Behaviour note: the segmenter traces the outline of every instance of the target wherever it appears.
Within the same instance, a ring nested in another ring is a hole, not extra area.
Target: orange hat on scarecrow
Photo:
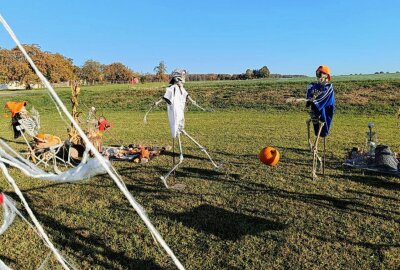
[[[318,67],[316,71],[316,75],[318,78],[322,75],[319,75],[322,73],[327,75],[329,82],[331,79],[331,74],[330,69],[329,67],[325,65],[322,65]]]

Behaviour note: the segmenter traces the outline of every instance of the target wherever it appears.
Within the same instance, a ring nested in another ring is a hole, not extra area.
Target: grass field
[[[303,106],[284,103],[287,96],[303,97],[308,80],[187,83],[187,89],[200,104],[215,108],[217,112],[199,112],[190,106],[186,116],[186,130],[208,149],[213,157],[225,165],[216,172],[204,155],[189,141],[184,139],[185,160],[177,172],[177,182],[187,185],[184,191],[166,190],[159,179],[171,166],[171,153],[167,153],[144,165],[120,162],[114,163],[133,196],[141,203],[155,226],[187,269],[400,269],[400,179],[396,178],[344,170],[342,164],[347,150],[354,146],[363,146],[368,122],[374,122],[380,142],[388,144],[396,152],[400,150],[399,129],[395,113],[400,106],[400,79],[395,76],[388,79],[339,79],[335,83],[338,106],[328,144],[327,176],[316,181],[311,180],[311,153],[307,150],[305,121],[308,114]],[[35,213],[57,247],[81,269],[175,269],[171,261],[154,242],[147,229],[110,178],[103,175],[78,184],[55,184],[27,178],[14,169],[10,169]],[[149,125],[143,125],[142,120],[145,111],[163,92],[162,83],[135,86],[119,85],[82,88],[81,109],[95,105],[116,126],[104,135],[104,144],[141,144],[162,146],[171,144],[165,109],[160,108],[149,115]],[[18,217],[13,225],[0,239],[0,258],[15,269],[36,269],[49,251],[30,228]],[[14,92],[2,92],[0,103],[10,100],[26,100],[41,112],[43,131],[66,137],[65,127],[42,90]],[[277,147],[283,157],[276,168],[261,165],[257,157],[259,150],[268,144]],[[11,130],[3,118],[1,137],[11,141]],[[18,199],[2,177],[0,188],[16,199]],[[64,101],[68,102],[69,89],[57,90]],[[52,259],[48,269],[61,269],[56,261]],[[21,144],[13,143],[14,148],[22,148]]]

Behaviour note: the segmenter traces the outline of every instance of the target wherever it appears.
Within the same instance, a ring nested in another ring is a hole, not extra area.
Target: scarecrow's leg
[[[318,133],[318,134],[314,143],[313,148],[313,165],[312,174],[313,180],[317,179],[316,171],[317,169],[318,161],[321,162],[321,158],[318,155],[318,144],[321,132],[324,125],[324,123],[321,123],[320,126]]]
[[[311,140],[310,129],[310,125],[312,120],[311,118],[306,121],[307,127],[307,133],[308,137],[307,139],[309,146],[311,152],[313,148],[313,145]]]
[[[180,153],[179,162],[174,166],[173,167],[165,176],[162,176],[160,177],[167,189],[169,187],[166,181],[169,175],[176,170],[179,165],[183,162],[184,157],[183,157],[181,141],[180,137],[180,133],[178,133],[178,141]]]
[[[192,137],[184,130],[182,130],[183,134],[185,135],[199,147],[199,149],[205,153],[215,168],[219,168],[219,165],[216,164],[204,147],[201,145]]]

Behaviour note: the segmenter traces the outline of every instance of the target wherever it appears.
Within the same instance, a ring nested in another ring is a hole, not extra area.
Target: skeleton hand
[[[212,112],[215,110],[211,109],[206,109],[197,104],[198,103],[189,96],[188,97],[189,101],[195,106],[203,111],[208,112]]]
[[[286,103],[295,103],[306,102],[310,101],[309,99],[301,98],[297,98],[291,97],[286,99]]]

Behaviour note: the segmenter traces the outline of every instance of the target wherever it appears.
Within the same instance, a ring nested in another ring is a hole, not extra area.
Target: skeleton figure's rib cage
[[[65,122],[68,127],[71,124],[76,128],[77,132],[87,147],[87,151],[91,151],[95,157],[94,161],[101,167],[104,172],[108,173],[118,187],[146,225],[154,239],[163,248],[173,261],[178,269],[184,269],[184,267],[164,240],[151,222],[141,205],[137,203],[132,195],[127,188],[121,177],[116,171],[101,155],[90,141],[79,125],[72,116],[48,81],[39,70],[18,39],[10,27],[0,14],[0,22],[4,27],[22,53],[25,58],[48,91],[49,95],[54,103],[61,119]],[[18,154],[4,144],[0,147],[1,153],[0,168],[5,178],[12,187],[19,198],[37,230],[44,242],[54,255],[63,268],[67,270],[76,268],[68,263],[52,243],[30,208],[21,191],[12,177],[9,173],[8,168],[4,165],[7,163],[20,169],[24,169],[24,173],[38,173],[38,169],[33,166],[26,161],[18,164],[14,158]],[[0,269],[9,269],[0,260]],[[14,156],[8,154],[7,151],[11,152]],[[62,116],[65,115],[68,121]]]

